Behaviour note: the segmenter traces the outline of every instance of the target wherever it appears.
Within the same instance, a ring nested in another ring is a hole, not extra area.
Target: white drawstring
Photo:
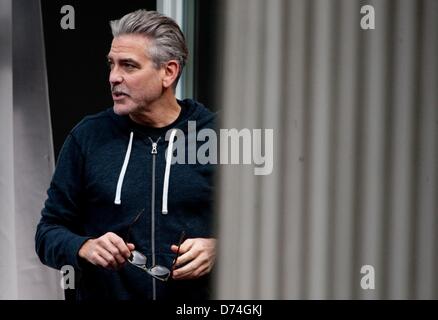
[[[168,194],[170,171],[171,166],[173,151],[173,144],[177,131],[175,128],[171,133],[168,145],[166,160],[166,166],[165,171],[163,188],[162,205],[162,214],[167,214],[168,212],[167,201],[168,203]],[[115,198],[114,202],[117,206],[121,204],[121,194],[124,177],[126,172],[130,157],[131,153],[133,137],[133,132],[130,133],[130,138],[125,157],[123,165],[120,173],[117,185]]]
[[[167,152],[166,161],[166,165],[165,172],[163,189],[162,204],[162,214],[167,214],[168,212],[167,204],[168,198],[168,192],[169,180],[171,164],[172,160],[173,150],[173,143],[177,130],[173,129],[170,136]]]
[[[117,185],[115,198],[114,202],[117,206],[121,204],[121,194],[122,186],[127,167],[127,166],[129,162],[131,152],[133,137],[133,132],[130,133],[130,138],[129,142],[124,161],[119,177]]]

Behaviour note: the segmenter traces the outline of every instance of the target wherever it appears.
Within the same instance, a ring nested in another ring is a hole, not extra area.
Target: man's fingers
[[[176,276],[182,276],[182,277],[189,273],[196,273],[197,269],[201,268],[203,269],[208,268],[209,262],[207,255],[204,253],[203,255],[202,253],[198,255],[188,263],[185,265],[175,270]],[[180,265],[185,263],[183,261]],[[186,255],[190,253],[191,252],[187,253],[186,254]]]
[[[93,257],[91,262],[96,265],[99,266],[106,268],[108,267],[108,264],[105,259],[100,256],[99,254],[95,253]]]
[[[179,250],[179,254],[183,254],[188,251],[190,250],[194,243],[193,239],[186,239],[181,245]],[[178,249],[178,246],[172,244],[171,249],[174,253],[177,253]]]
[[[188,239],[184,246],[182,244],[180,251],[182,253],[177,259],[175,264],[176,268],[173,272],[173,278],[178,279],[196,279],[210,272],[215,260],[215,250],[216,240],[212,238],[198,238],[194,239]],[[171,251],[176,252],[177,248],[176,246],[171,246]]]
[[[102,240],[103,244],[103,248],[111,254],[118,264],[123,264],[125,261],[125,259],[121,253],[120,249],[114,245],[110,238],[103,238]],[[126,250],[128,251],[127,247]]]
[[[208,264],[203,263],[198,266],[196,263],[193,262],[173,272],[173,278],[176,280],[191,279],[195,279],[200,277],[204,275],[208,272],[209,268]]]
[[[116,247],[120,255],[124,257],[126,260],[131,255],[130,250],[127,245],[122,238],[117,235],[113,233],[108,233],[108,238],[111,243]]]
[[[186,264],[187,263],[193,260],[195,257],[192,251],[189,251],[178,257],[177,258],[175,265],[175,267],[179,267]]]
[[[186,239],[181,245],[179,250],[179,255],[175,264],[175,268],[186,263],[190,261],[195,258],[194,253],[190,251],[192,248],[194,243],[193,239]],[[177,254],[178,250],[178,246],[174,245],[171,246],[171,251]]]
[[[174,270],[174,275],[178,277],[183,276],[188,273],[192,272],[197,269],[198,266],[196,260],[193,260],[192,262],[176,270]]]
[[[108,264],[108,265],[114,269],[116,269],[119,267],[116,258],[108,251],[105,248],[101,247],[99,248],[98,248],[97,252]]]
[[[126,244],[120,237],[113,233],[110,232],[96,239],[90,239],[83,244],[78,253],[80,257],[86,259],[92,264],[101,266],[105,268],[114,269],[118,269],[124,264],[131,254],[131,250],[134,250],[134,244]]]

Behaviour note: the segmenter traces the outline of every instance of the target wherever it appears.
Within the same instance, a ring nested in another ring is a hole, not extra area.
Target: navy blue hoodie
[[[176,255],[170,251],[171,244],[177,244],[182,231],[186,232],[186,238],[212,237],[213,185],[214,165],[166,163],[165,153],[169,143],[165,138],[168,129],[181,129],[187,142],[188,121],[196,121],[196,131],[206,128],[214,129],[215,115],[203,106],[191,100],[178,101],[182,109],[177,121],[164,128],[150,128],[136,124],[127,116],[117,116],[111,108],[98,114],[84,118],[69,134],[61,150],[54,175],[47,193],[48,195],[36,233],[36,251],[42,263],[57,269],[69,264],[75,268],[76,292],[77,299],[153,299],[153,282],[155,282],[155,294],[157,299],[210,299],[209,276],[194,280],[170,280],[166,282],[156,280],[142,270],[128,263],[120,270],[112,271],[93,265],[78,257],[78,252],[83,243],[90,238],[97,238],[108,232],[113,232],[124,238],[129,225],[140,210],[145,211],[131,229],[129,242],[134,243],[137,250],[146,255],[149,268],[154,257],[156,263],[170,268]],[[168,187],[163,183],[167,164],[169,168]],[[167,192],[167,203],[163,205],[163,194]],[[153,142],[157,142],[155,155],[153,149]],[[167,212],[162,212],[167,205]],[[188,156],[186,147],[186,161]]]

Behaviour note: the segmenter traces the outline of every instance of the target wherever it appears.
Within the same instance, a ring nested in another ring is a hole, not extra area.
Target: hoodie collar
[[[130,136],[130,132],[134,132],[136,136],[143,137],[141,138],[164,136],[168,130],[178,128],[187,134],[187,122],[190,120],[197,121],[197,125],[210,121],[214,114],[210,112],[202,105],[190,99],[183,100],[177,100],[177,101],[181,107],[181,111],[179,116],[174,122],[167,126],[162,128],[156,128],[140,125],[131,120],[128,115],[122,116],[115,114],[113,108],[106,109],[111,118],[126,136]],[[164,138],[159,142],[164,144]]]

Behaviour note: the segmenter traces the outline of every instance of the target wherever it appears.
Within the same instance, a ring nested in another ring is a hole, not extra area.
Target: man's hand
[[[114,233],[110,232],[96,239],[92,239],[88,240],[83,244],[78,253],[79,257],[80,257],[95,265],[114,270],[118,270],[126,261],[130,257],[132,249],[134,251],[134,245],[130,243],[126,244],[123,239]]]
[[[214,264],[216,255],[216,239],[212,238],[194,238],[192,239],[188,239],[183,242],[180,247],[180,255],[177,259],[173,273],[173,279],[179,280],[188,279],[193,279],[198,278],[210,272]],[[178,248],[176,245],[172,245],[171,249],[175,254]]]

